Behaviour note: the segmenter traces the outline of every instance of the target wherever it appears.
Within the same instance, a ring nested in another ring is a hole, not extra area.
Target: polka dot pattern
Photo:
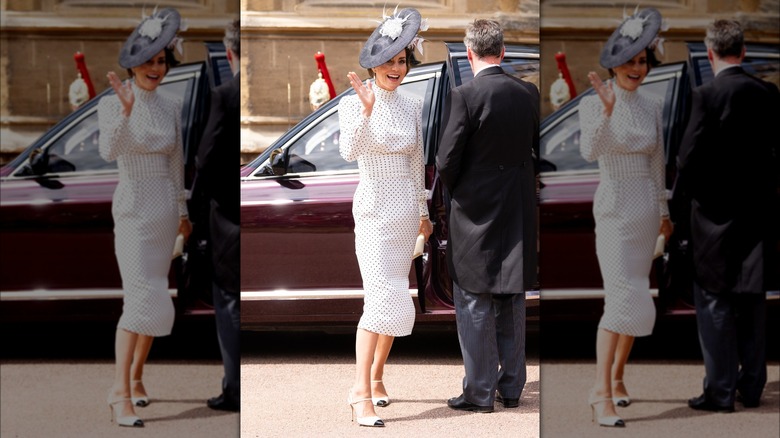
[[[363,314],[357,327],[376,333],[392,336],[405,336],[411,333],[415,318],[415,310],[409,291],[408,277],[421,214],[428,215],[424,182],[421,119],[422,104],[420,100],[395,92],[390,92],[373,86],[376,99],[371,116],[367,118],[362,115],[362,104],[356,96],[347,96],[338,104],[341,129],[340,150],[342,157],[349,161],[357,160],[360,173],[360,181],[353,199],[353,214],[355,222],[356,251],[365,291]]]
[[[629,92],[614,86],[617,101],[610,118],[603,114],[603,104],[598,96],[587,96],[581,101],[579,109],[581,128],[580,146],[583,157],[588,161],[599,160],[600,182],[594,198],[593,212],[596,223],[596,248],[605,291],[605,308],[599,327],[617,333],[634,336],[651,335],[655,320],[655,308],[649,290],[649,279],[655,242],[659,233],[660,216],[668,213],[664,180],[663,147],[661,102],[644,95],[641,91]]]
[[[179,216],[187,213],[183,185],[183,165],[180,120],[181,111],[179,103],[133,86],[135,100],[130,118],[121,114],[122,106],[115,94],[102,98],[98,108],[100,131],[100,154],[107,161],[117,160],[119,171],[119,183],[114,194],[112,212],[114,220],[115,251],[123,284],[124,304],[118,327],[132,332],[150,336],[164,336],[171,333],[175,312],[168,290],[168,275],[173,247],[178,230]]]

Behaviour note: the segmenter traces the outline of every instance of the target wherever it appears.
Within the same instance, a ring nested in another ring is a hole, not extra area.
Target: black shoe
[[[705,395],[703,394],[699,396],[692,398],[688,400],[688,406],[693,409],[698,410],[729,413],[735,410],[733,405],[727,406],[718,405],[711,401],[707,399]]]
[[[747,400],[742,397],[741,394],[737,393],[736,397],[736,401],[740,403],[746,408],[755,408],[759,407],[761,401],[757,400]]]
[[[506,408],[515,408],[519,407],[519,398],[505,398],[500,395],[500,394],[496,394],[496,401],[497,401],[502,404]]]
[[[456,410],[471,411],[485,413],[493,412],[494,410],[493,406],[482,406],[471,403],[465,400],[464,396],[461,394],[459,397],[452,398],[447,401],[447,405],[451,408]]]
[[[211,398],[207,400],[207,406],[212,409],[217,410],[237,412],[241,411],[240,410],[240,402],[231,398],[227,398],[224,393],[217,397]]]

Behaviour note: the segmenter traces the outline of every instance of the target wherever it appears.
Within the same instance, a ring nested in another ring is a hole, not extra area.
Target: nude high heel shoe
[[[379,397],[373,397],[373,394],[372,397],[372,401],[373,405],[380,407],[385,407],[389,405],[390,403],[389,396]],[[370,382],[375,383],[382,383],[382,380],[373,380]]]
[[[384,427],[385,425],[383,421],[377,416],[363,417],[358,416],[355,409],[355,405],[362,402],[368,402],[373,401],[369,398],[360,399],[356,400],[352,400],[351,393],[349,391],[347,401],[350,406],[351,410],[351,418],[353,422],[356,417],[359,425],[363,426],[374,427]]]
[[[116,421],[119,426],[134,427],[144,427],[143,421],[138,417],[134,415],[130,416],[118,416],[117,412],[114,407],[115,405],[129,401],[130,401],[130,398],[126,398],[112,399],[110,393],[107,400],[110,411],[111,419],[112,423],[116,416]]]
[[[147,394],[143,396],[139,397],[131,397],[132,404],[135,406],[141,407],[145,407],[149,405],[150,402]],[[141,380],[131,380],[131,385],[133,384],[140,383],[143,381]]]
[[[596,406],[612,401],[612,397],[600,397],[595,394],[595,392],[592,392],[589,397],[588,401],[592,411],[592,421],[597,421],[600,426],[613,427],[624,427],[625,425],[624,421],[618,416],[605,416],[601,415],[603,412],[603,406],[601,412],[597,412]]]
[[[626,396],[616,397],[613,396],[612,399],[614,404],[619,407],[626,407],[630,405],[632,400],[630,398],[627,394]],[[614,380],[613,383],[617,384],[621,384],[624,382],[621,380]],[[613,393],[615,392],[613,386]]]

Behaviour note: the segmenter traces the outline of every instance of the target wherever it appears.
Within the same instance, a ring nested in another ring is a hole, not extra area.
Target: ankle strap
[[[589,404],[595,404],[610,401],[608,402],[612,402],[613,401],[612,397],[597,397],[593,398],[590,398],[589,400]]]
[[[383,381],[381,380],[371,380],[372,383],[380,383]]]
[[[362,399],[354,400],[350,401],[350,404],[354,404],[367,401],[372,401],[372,399],[370,398],[366,398]]]
[[[108,402],[110,405],[117,404],[117,403],[131,401],[131,398],[120,398],[113,400],[109,399]]]

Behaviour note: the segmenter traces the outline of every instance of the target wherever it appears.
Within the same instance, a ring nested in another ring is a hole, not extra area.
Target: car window
[[[513,58],[505,57],[502,62],[501,65],[505,72],[518,78],[532,83],[539,87],[539,60],[526,58]],[[467,58],[456,58],[457,70],[454,77],[459,78],[461,85],[472,80],[474,76]]]
[[[540,141],[541,158],[546,161],[543,171],[574,171],[591,170],[599,168],[597,162],[588,162],[580,155],[580,126],[578,109],[569,107],[566,111],[554,125],[542,134]],[[674,83],[674,78],[670,77],[655,81],[642,83],[641,89],[665,100],[671,97],[671,93]],[[668,129],[667,122],[669,115],[664,113],[664,131]],[[589,89],[584,95],[593,95],[593,90]],[[665,111],[669,111],[670,105],[664,104]]]
[[[743,59],[742,66],[746,72],[763,80],[774,84],[780,88],[780,59],[776,58],[768,58],[757,56],[752,56],[748,55]],[[713,80],[713,72],[710,63],[706,57],[700,57],[695,60],[699,74],[703,85]]]
[[[47,173],[62,173],[111,170],[117,169],[116,161],[108,162],[99,155],[99,128],[97,110],[97,105],[87,110],[87,115],[66,127],[58,137],[48,146],[47,151],[49,157]],[[162,84],[158,91],[163,95],[181,100],[188,86],[188,80],[181,80]],[[14,175],[19,176],[33,175],[30,166],[26,164]]]
[[[288,149],[288,156],[287,173],[305,173],[344,170],[357,169],[357,161],[347,162],[339,155],[339,142],[340,132],[338,111],[335,111],[309,128],[305,133],[296,139]],[[400,87],[398,92],[424,99],[429,82],[432,87],[433,79],[403,83]]]
[[[96,170],[117,169],[117,162],[106,162],[99,154],[98,150],[99,144],[99,135],[97,111],[95,110],[88,116],[79,121],[62,135],[48,148],[49,162],[48,172],[57,173]]]

